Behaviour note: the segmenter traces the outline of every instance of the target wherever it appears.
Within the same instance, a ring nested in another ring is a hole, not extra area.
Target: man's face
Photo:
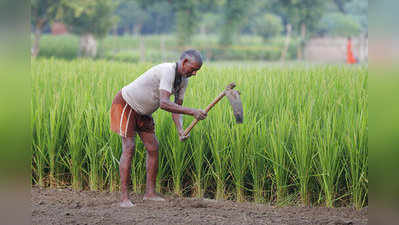
[[[198,70],[201,68],[202,64],[199,63],[194,61],[191,61],[187,59],[183,61],[182,71],[184,76],[188,78],[188,77],[195,76]]]

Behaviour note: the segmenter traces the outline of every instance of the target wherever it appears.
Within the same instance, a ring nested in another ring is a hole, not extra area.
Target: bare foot
[[[160,195],[155,193],[153,194],[145,194],[143,198],[143,200],[158,201],[165,201],[165,199]]]
[[[134,204],[129,200],[124,200],[126,201],[122,201],[120,204],[120,207],[125,208],[129,208],[134,206]]]

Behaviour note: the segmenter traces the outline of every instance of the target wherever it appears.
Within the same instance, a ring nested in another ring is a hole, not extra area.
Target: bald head
[[[197,64],[202,65],[202,57],[199,51],[198,50],[190,49],[183,52],[180,57],[180,61],[181,60],[187,59],[186,58],[192,62],[199,63]]]

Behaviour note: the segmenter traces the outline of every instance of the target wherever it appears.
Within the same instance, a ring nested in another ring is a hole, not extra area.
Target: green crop
[[[334,206],[349,205],[359,208],[368,204],[368,99],[367,87],[368,66],[322,65],[293,64],[284,66],[277,64],[248,64],[236,65],[225,63],[205,63],[197,76],[190,79],[183,106],[203,109],[231,82],[236,82],[244,106],[244,124],[236,124],[228,99],[223,99],[209,112],[206,120],[199,122],[185,142],[180,142],[170,113],[159,109],[153,116],[156,124],[156,134],[160,143],[159,168],[157,190],[164,193],[172,192],[182,196],[209,197],[219,199],[232,199],[240,201],[270,202],[280,204],[294,204]],[[119,188],[119,160],[121,153],[121,138],[109,130],[109,110],[114,96],[122,88],[152,66],[151,64],[134,64],[110,61],[37,59],[31,62],[32,94],[31,104],[32,144],[32,181],[35,185],[56,187],[70,185],[75,189],[108,190],[116,192]],[[137,136],[136,149],[132,164],[132,191],[140,193],[144,190],[146,150]],[[188,126],[193,118],[184,115],[184,127]]]

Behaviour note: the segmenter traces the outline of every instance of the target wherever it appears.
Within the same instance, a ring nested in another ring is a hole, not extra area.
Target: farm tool
[[[242,123],[243,121],[243,110],[242,103],[240,97],[240,93],[236,90],[234,90],[235,85],[236,86],[234,82],[227,85],[227,86],[223,92],[221,93],[206,107],[205,112],[207,112],[211,109],[226,95],[232,107],[235,118],[237,123]],[[186,136],[198,122],[200,120],[194,119],[190,125],[186,129],[184,132],[184,136]]]

